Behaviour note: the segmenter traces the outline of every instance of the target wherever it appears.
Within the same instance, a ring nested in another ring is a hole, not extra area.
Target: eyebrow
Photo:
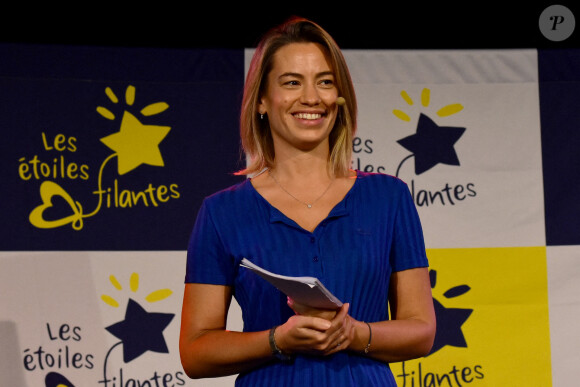
[[[293,77],[300,78],[304,78],[303,74],[291,72],[287,72],[282,74],[277,78],[280,79],[286,77]],[[334,72],[330,71],[325,71],[323,72],[317,73],[316,76],[318,78],[330,75],[333,76],[334,76]]]

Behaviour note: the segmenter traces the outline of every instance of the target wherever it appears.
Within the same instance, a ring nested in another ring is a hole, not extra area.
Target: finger
[[[329,331],[329,333],[331,333],[337,330],[344,329],[345,325],[345,322],[348,322],[348,314],[349,304],[343,304],[336,315],[331,321],[332,323],[332,327]]]
[[[330,355],[346,349],[347,348],[346,341],[341,338],[339,338],[331,343],[333,344],[329,346],[324,353],[324,355]]]
[[[287,305],[293,310],[295,314],[300,315],[298,314],[302,314],[300,309],[298,305],[296,305],[292,299],[288,297],[287,300]]]
[[[296,314],[308,316],[313,316],[323,318],[328,320],[332,320],[336,315],[339,309],[322,309],[310,307],[296,302],[288,296],[287,300],[287,304]]]
[[[344,303],[339,310],[335,318],[338,319],[344,319],[344,318],[348,313],[348,312],[350,305],[349,303]]]
[[[317,317],[311,316],[304,316],[298,315],[294,316],[297,322],[299,329],[308,330],[313,330],[319,332],[326,332],[332,326],[331,322],[325,319]]]
[[[337,348],[334,352],[341,350],[347,349],[350,345],[354,336],[354,325],[353,320],[348,314],[341,324],[337,326],[335,331],[329,336],[329,342],[333,344],[329,346],[329,350],[333,350],[335,345]]]
[[[347,336],[342,330],[339,330],[330,337],[328,341],[328,346],[326,350],[328,352],[334,352],[348,348],[350,342]]]
[[[325,340],[327,336],[323,329],[328,327],[330,322],[326,320],[296,315],[289,317],[287,322],[279,326],[276,331],[276,340],[279,348],[292,352],[308,352]]]

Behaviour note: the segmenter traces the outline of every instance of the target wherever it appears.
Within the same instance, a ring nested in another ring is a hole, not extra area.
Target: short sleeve
[[[390,255],[391,265],[394,271],[400,271],[418,267],[428,267],[428,262],[425,247],[423,232],[418,213],[407,185],[401,182],[401,186],[398,205],[395,215],[392,246]]]
[[[210,209],[206,198],[201,206],[190,238],[187,253],[187,259],[185,283],[201,283],[221,285],[232,285],[234,280],[234,269],[232,260],[225,251],[219,234],[219,230],[212,218]]]

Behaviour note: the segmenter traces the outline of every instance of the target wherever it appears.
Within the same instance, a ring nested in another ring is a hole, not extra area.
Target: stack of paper
[[[269,282],[279,290],[297,303],[312,307],[323,309],[336,309],[342,306],[342,302],[329,291],[324,286],[316,277],[291,277],[272,273],[256,265],[245,258],[241,262],[241,266],[251,270]]]

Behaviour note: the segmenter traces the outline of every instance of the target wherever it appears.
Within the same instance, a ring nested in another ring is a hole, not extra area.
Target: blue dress
[[[418,215],[407,185],[397,178],[383,174],[357,172],[357,178],[350,190],[313,232],[305,230],[267,202],[247,180],[206,198],[201,206],[188,248],[185,282],[215,284],[231,286],[235,297],[241,308],[245,331],[262,331],[284,323],[294,312],[286,305],[286,296],[253,272],[238,265],[244,257],[267,270],[284,275],[317,277],[335,295],[343,302],[350,303],[349,314],[357,320],[369,322],[383,321],[389,318],[387,301],[391,274],[396,271],[428,266],[422,231]],[[326,357],[298,356],[291,362],[276,361],[237,376],[236,386],[258,387],[263,386],[337,387],[344,386],[396,386],[389,365],[355,353],[342,351]]]

